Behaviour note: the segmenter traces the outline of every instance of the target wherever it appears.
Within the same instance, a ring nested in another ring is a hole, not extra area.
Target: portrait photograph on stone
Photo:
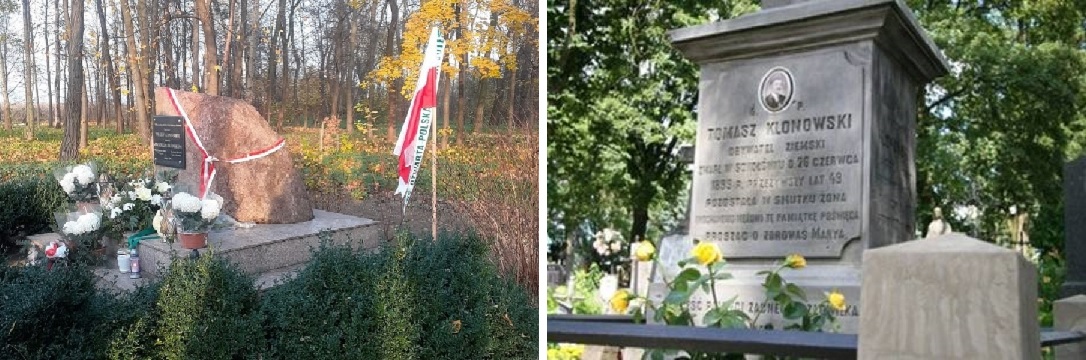
[[[1078,207],[1086,193],[1086,25],[1086,8],[1075,2],[1022,2],[883,0],[752,0],[636,2],[554,0],[547,3],[546,154],[545,242],[546,350],[548,359],[707,359],[711,358],[924,359],[1086,359],[1086,240],[1086,211]]]
[[[0,162],[0,325],[0,359],[537,359],[543,353],[540,233],[542,145],[541,2],[527,1],[153,0],[0,0]]]

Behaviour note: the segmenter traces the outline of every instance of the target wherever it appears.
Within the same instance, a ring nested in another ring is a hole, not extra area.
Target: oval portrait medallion
[[[785,109],[791,104],[794,92],[794,84],[793,77],[789,70],[783,67],[774,67],[763,76],[759,86],[760,102],[763,108],[770,113],[776,113]]]

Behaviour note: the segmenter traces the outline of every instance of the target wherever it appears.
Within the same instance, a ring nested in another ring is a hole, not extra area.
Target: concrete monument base
[[[217,231],[213,231],[208,234],[208,248],[199,250],[202,255],[212,251],[214,256],[224,257],[237,265],[243,272],[254,275],[306,263],[311,257],[310,250],[320,245],[318,234],[324,230],[330,231],[336,244],[348,244],[356,250],[377,247],[380,236],[380,229],[374,220],[313,209],[314,220],[292,224],[256,224],[252,228]],[[161,240],[142,241],[138,248],[143,275],[147,277],[155,277],[167,270],[173,256],[189,256],[192,250],[183,249],[178,243],[169,244]]]

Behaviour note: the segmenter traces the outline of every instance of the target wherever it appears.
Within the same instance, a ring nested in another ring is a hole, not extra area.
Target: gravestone
[[[864,253],[863,305],[865,312],[860,325],[858,359],[1039,359],[1041,354],[1037,299],[1037,268],[1015,251],[959,234],[949,234],[868,251]]]
[[[1086,252],[1086,157],[1081,157],[1064,165],[1063,174],[1064,214],[1065,237],[1064,254],[1067,264],[1065,280],[1061,290],[1061,298],[1082,294],[1086,294],[1086,260],[1083,256]]]
[[[179,171],[177,182],[180,188],[195,193],[199,191],[205,164],[202,148],[218,161],[212,162],[217,173],[210,182],[209,191],[222,196],[224,200],[223,211],[241,222],[252,222],[264,224],[291,224],[312,220],[314,215],[302,178],[294,166],[288,150],[284,146],[274,150],[282,139],[250,104],[239,99],[180,91],[159,87],[155,91],[156,114],[174,117],[186,116],[201,143],[196,143],[191,136],[184,136],[185,168]]]
[[[760,276],[755,273],[769,268],[789,254],[798,253],[808,258],[808,269],[783,271],[783,277],[805,288],[810,304],[821,303],[824,291],[839,290],[850,301],[847,309],[837,313],[844,332],[855,332],[858,327],[861,253],[865,250],[913,239],[915,231],[915,123],[920,87],[947,72],[946,62],[903,2],[890,0],[768,1],[766,10],[724,21],[671,31],[673,45],[700,67],[698,117],[689,236],[718,244],[730,265],[725,269],[735,277],[716,288],[724,300],[739,295],[733,306],[749,313],[766,313],[758,325],[781,323],[780,310],[766,304]],[[692,309],[706,311],[710,296],[700,293],[691,300]]]

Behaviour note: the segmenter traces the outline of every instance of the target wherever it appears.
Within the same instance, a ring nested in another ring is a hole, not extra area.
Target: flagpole
[[[437,170],[436,172],[437,164],[437,153],[438,151],[436,138],[434,144],[433,144],[431,160],[432,180],[432,233],[432,238],[436,243],[437,239]]]

